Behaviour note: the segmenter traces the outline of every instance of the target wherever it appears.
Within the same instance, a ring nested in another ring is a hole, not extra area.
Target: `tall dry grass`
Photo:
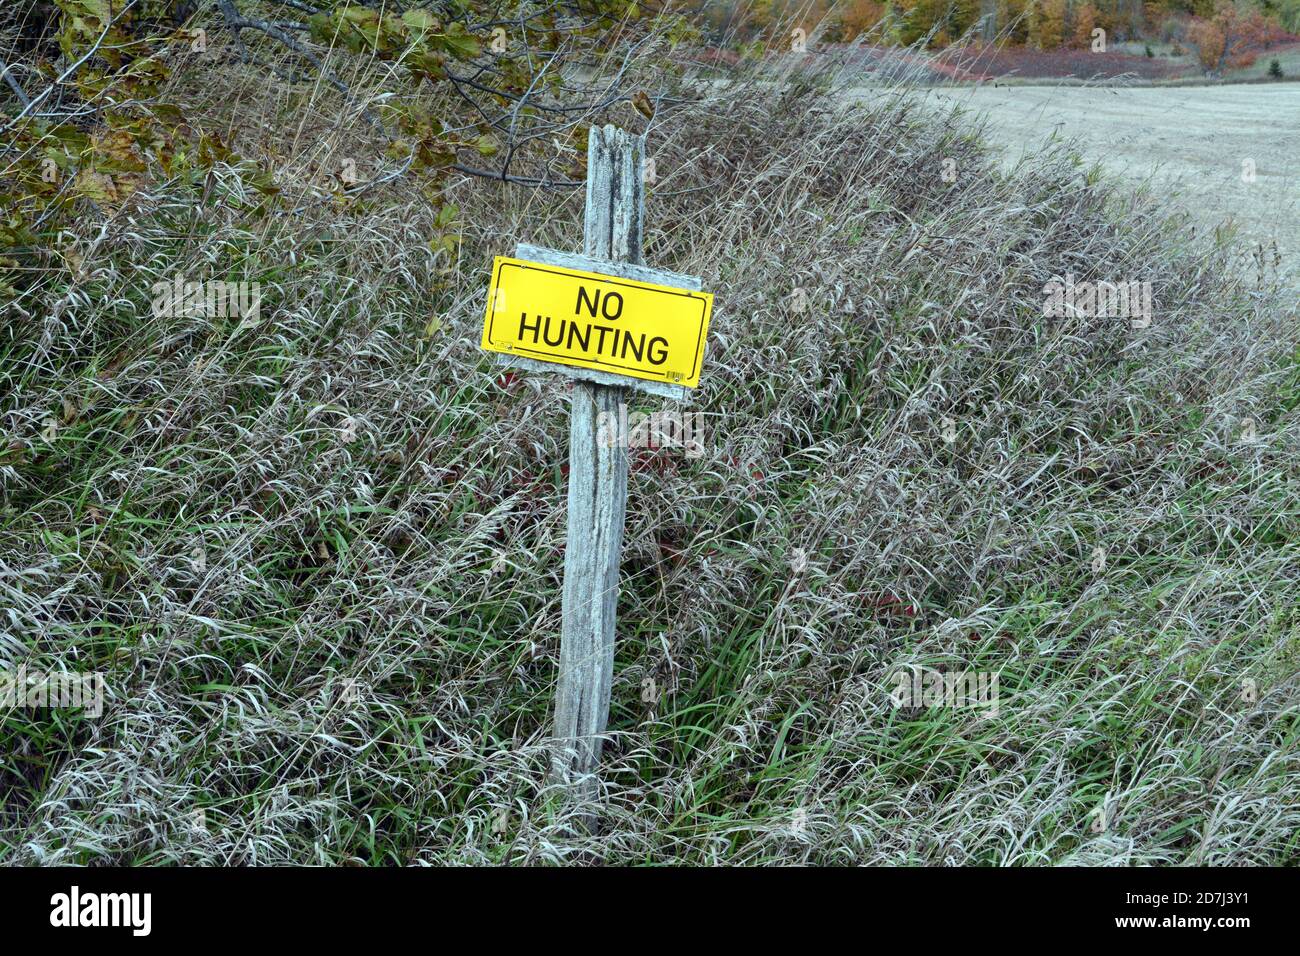
[[[647,203],[646,261],[703,277],[717,302],[698,407],[705,415],[704,456],[633,454],[612,716],[596,833],[575,831],[569,808],[546,788],[547,724],[558,652],[567,392],[559,378],[500,375],[477,348],[488,263],[521,240],[568,249],[581,241],[581,196],[467,179],[454,186],[464,240],[450,265],[428,249],[434,212],[398,179],[350,203],[329,198],[329,170],[378,148],[331,90],[285,91],[245,72],[188,92],[196,115],[227,122],[239,149],[273,161],[288,200],[279,214],[251,217],[235,174],[213,176],[201,192],[162,188],[73,245],[78,257],[31,320],[6,319],[0,656],[8,664],[107,673],[110,697],[99,721],[59,712],[9,712],[0,774],[5,862],[222,863],[1246,863],[1296,860],[1297,394],[1295,319],[1229,249],[1196,242],[1154,197],[1120,194],[1058,146],[1003,174],[964,117],[935,113],[903,86],[882,86],[868,104],[843,108],[818,77],[760,72],[694,83],[662,57],[639,64],[639,83],[662,94],[647,136],[657,175]],[[1083,278],[1152,281],[1156,316],[1146,330],[1116,318],[1045,319],[1043,283],[1068,272]],[[149,288],[176,275],[260,282],[261,320],[153,317]],[[893,675],[909,666],[999,674],[999,711],[893,706]],[[646,121],[622,106],[603,118],[640,130]]]

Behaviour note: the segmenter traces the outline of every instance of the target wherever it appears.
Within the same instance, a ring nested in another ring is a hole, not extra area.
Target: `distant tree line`
[[[751,41],[759,37],[784,42],[775,32],[799,25],[809,34],[818,26],[822,42],[846,42],[859,38],[908,45],[922,41],[938,49],[965,38],[988,43],[997,40],[1048,50],[1064,47],[1088,48],[1095,42],[1094,30],[1103,30],[1107,42],[1131,40],[1172,41],[1196,50],[1207,72],[1242,65],[1256,52],[1300,30],[1300,0],[1021,0],[752,0],[742,3],[696,0],[691,4],[714,41]]]

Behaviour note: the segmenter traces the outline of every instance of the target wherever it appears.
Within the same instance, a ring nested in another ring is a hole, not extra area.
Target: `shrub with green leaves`
[[[206,127],[184,108],[176,87],[185,83],[221,83],[231,70],[250,69],[291,96],[325,84],[340,94],[333,106],[372,125],[384,138],[387,163],[368,181],[342,181],[341,193],[363,192],[377,179],[405,178],[437,207],[449,175],[459,172],[542,185],[582,175],[586,124],[591,112],[627,95],[623,82],[627,55],[646,43],[680,40],[691,32],[682,20],[652,12],[630,0],[574,0],[557,4],[525,2],[508,8],[470,0],[447,0],[403,6],[323,0],[216,0],[203,4],[58,0],[15,5],[11,30],[0,33],[0,61],[6,64],[0,124],[0,292],[22,303],[45,274],[60,231],[69,222],[86,216],[105,221],[124,209],[134,194],[180,180],[199,186],[218,160],[240,169],[265,212],[277,205],[275,164],[247,162],[228,150],[225,132]],[[342,78],[365,75],[364,95]],[[441,232],[432,239],[447,248],[455,237]]]

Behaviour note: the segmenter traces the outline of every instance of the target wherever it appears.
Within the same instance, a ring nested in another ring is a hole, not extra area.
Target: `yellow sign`
[[[495,258],[482,341],[485,350],[689,387],[698,387],[713,296],[709,294],[505,257]]]

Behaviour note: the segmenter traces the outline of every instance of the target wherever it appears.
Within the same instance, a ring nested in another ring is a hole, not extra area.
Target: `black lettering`
[[[602,315],[608,320],[615,320],[620,317],[623,309],[623,299],[620,293],[610,292],[605,295],[604,300],[601,306]],[[617,310],[612,315],[610,312],[610,304],[611,300],[617,300],[618,306]]]
[[[583,331],[579,334],[579,327],[575,321],[569,324],[568,344],[568,348],[573,350],[575,337],[579,339],[582,351],[588,351],[592,326],[589,324],[583,327]]]
[[[621,357],[626,359],[629,348],[633,353],[638,362],[643,360],[646,336],[642,334],[639,339],[634,339],[630,332],[625,331],[623,338],[623,345]]]
[[[663,365],[668,356],[667,342],[664,338],[656,336],[650,340],[648,358],[651,363],[657,365]],[[657,357],[654,350],[655,343],[661,343],[662,347]]]
[[[551,317],[546,317],[545,329],[542,334],[545,344],[551,347],[558,347],[564,340],[564,336],[566,321],[561,319],[559,326],[559,331],[556,339],[552,341],[549,334],[551,323]]]
[[[525,331],[529,326],[526,313],[522,313],[519,333],[518,338],[523,340]],[[540,331],[541,317],[539,316],[536,321],[531,326],[533,333],[533,341],[535,345],[538,339],[538,335]]]
[[[584,287],[579,286],[577,304],[575,308],[575,314],[580,314],[584,303],[586,301],[591,318],[595,318],[597,314],[597,308],[600,298],[600,291],[596,290],[594,299],[588,298],[587,291]]]

